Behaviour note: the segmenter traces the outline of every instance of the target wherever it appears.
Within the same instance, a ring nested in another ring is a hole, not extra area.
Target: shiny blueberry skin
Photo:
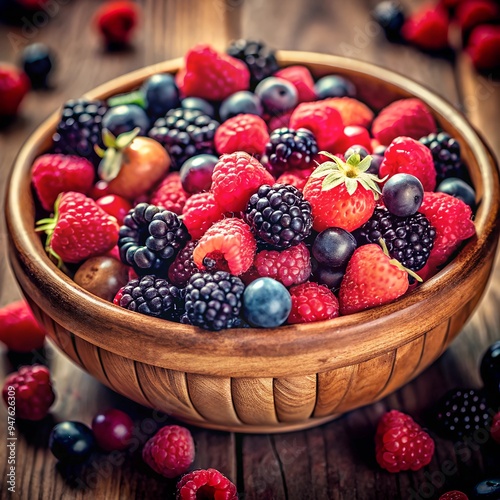
[[[407,217],[416,213],[422,204],[424,193],[424,189],[419,179],[412,175],[403,173],[398,173],[389,178],[386,182],[382,190],[382,195],[384,203],[387,209],[393,214],[400,217]]]
[[[101,413],[97,414],[92,421],[92,430],[99,447],[106,451],[123,450],[129,446],[133,431],[133,420],[125,413],[116,409],[111,409]]]
[[[311,252],[313,256],[317,261],[320,266],[332,268],[345,268],[349,260],[357,247],[357,243],[355,238],[351,233],[340,228],[333,227],[326,229],[317,235],[312,247]]]
[[[143,84],[141,88],[147,102],[146,111],[153,121],[154,120],[165,115],[170,109],[177,108],[180,102],[179,97],[179,91],[173,76],[169,74],[156,74],[147,79]]]
[[[382,162],[384,158],[383,155],[373,153],[371,156],[372,157],[370,165],[366,173],[370,173],[374,175],[378,176],[380,167]]]
[[[314,275],[319,284],[322,284],[333,290],[339,289],[341,283],[345,273],[344,269],[323,267],[316,263],[316,268],[314,272]]]
[[[334,75],[329,75],[319,79],[315,85],[315,89],[318,100],[319,100],[331,97],[355,97],[356,93],[356,88],[352,82],[340,76]]]
[[[31,84],[33,88],[42,88],[47,86],[47,79],[54,66],[54,61],[52,52],[45,44],[39,43],[35,43],[30,45],[29,45],[23,50],[21,58],[21,64],[24,71],[30,80]]]
[[[492,479],[488,479],[481,482],[476,485],[473,490],[474,496],[473,498],[479,500],[500,500],[500,478],[494,478]]]
[[[281,114],[294,108],[298,101],[298,94],[295,86],[291,83],[281,78],[273,77],[268,77],[261,81],[257,86],[254,93],[259,97],[265,110],[269,113],[274,114]]]
[[[57,424],[52,430],[49,439],[49,447],[51,451],[57,459],[64,463],[79,463],[83,462],[89,457],[95,446],[95,441],[93,433],[87,426],[82,423],[73,421],[67,421]]]
[[[358,145],[352,145],[344,154],[344,156],[347,160],[351,155],[355,154],[359,154],[361,160],[365,158],[369,154],[367,150],[362,146]]]
[[[279,282],[271,278],[266,277],[259,278],[248,285],[243,294],[243,309],[245,318],[251,326],[266,328],[273,328],[281,325],[286,321],[291,310],[291,297],[286,287]]]
[[[262,116],[263,112],[263,108],[259,97],[250,91],[239,91],[226,98],[222,103],[219,110],[221,121],[224,121],[239,114],[254,114],[252,115]]]
[[[125,104],[112,107],[105,114],[102,121],[102,126],[107,129],[116,137],[123,133],[130,131],[138,127],[140,128],[139,135],[146,135],[150,125],[149,119],[145,111],[140,106],[133,104]]]
[[[375,20],[384,30],[388,39],[394,40],[399,38],[401,29],[405,21],[405,16],[400,4],[393,1],[382,1],[376,6],[372,12],[372,15]]]
[[[446,193],[457,198],[461,200],[471,207],[474,212],[476,208],[476,203],[475,199],[476,195],[474,190],[471,186],[461,179],[453,177],[451,177],[442,181],[437,187],[436,191]]]
[[[207,101],[201,98],[195,97],[186,97],[181,102],[181,107],[184,109],[194,110],[198,110],[214,119],[215,111],[213,105]]]
[[[204,192],[209,190],[211,186],[213,170],[218,161],[218,157],[208,154],[202,154],[190,158],[184,162],[180,170],[180,176],[182,185],[184,190],[191,194]]]
[[[485,387],[494,397],[500,401],[500,341],[497,341],[489,347],[483,356],[480,367],[481,377]]]

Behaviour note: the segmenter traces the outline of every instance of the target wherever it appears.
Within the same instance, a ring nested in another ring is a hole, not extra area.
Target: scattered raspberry
[[[170,266],[168,272],[168,278],[171,283],[183,289],[187,284],[191,276],[199,271],[193,260],[193,251],[199,241],[192,240],[187,242],[186,246],[178,253],[174,261]]]
[[[243,151],[251,155],[261,155],[264,151],[266,145],[269,139],[269,135],[266,123],[261,117],[251,114],[240,114],[227,120],[219,126],[215,134],[215,145],[216,149],[219,154],[229,154],[238,151]]]
[[[431,437],[408,415],[395,410],[392,410],[384,415],[379,422],[377,429],[375,440],[376,448],[376,458],[379,465],[390,472],[398,472],[408,470],[417,471],[430,463],[434,454],[435,444]]]
[[[266,184],[274,185],[274,179],[270,173],[265,169],[259,161],[244,152],[236,152],[231,154],[221,156],[219,161],[214,168],[212,176],[212,185],[211,189],[214,195],[215,199],[224,210],[228,212],[239,212],[244,210],[252,194],[256,192],[261,185]]]
[[[424,5],[421,9],[416,12],[406,20],[401,31],[403,38],[410,43],[424,50],[433,51],[437,51],[447,49],[449,45],[448,40],[449,19],[446,10],[440,6],[434,6]]]
[[[129,43],[136,28],[138,23],[139,11],[139,6],[133,2],[122,0],[117,1],[110,1],[105,3],[96,11],[94,19],[95,25],[107,44],[112,46],[117,45],[124,45]]]
[[[2,394],[4,401],[8,404],[12,392],[14,393],[15,403],[16,417],[22,419],[35,421],[40,420],[46,416],[55,399],[55,395],[52,386],[50,378],[50,373],[47,367],[37,364],[30,366],[26,366],[20,367],[18,371],[10,374],[6,379],[4,383]]]
[[[1,62],[0,65],[0,120],[5,118],[7,119],[15,116],[22,101],[30,88],[30,82],[27,75],[22,71],[13,65]]]
[[[275,183],[291,185],[302,191],[311,173],[313,172],[314,168],[309,168],[311,169],[303,170],[293,169],[286,172],[279,176]]]
[[[469,55],[476,69],[480,71],[486,71],[495,69],[500,67],[500,61],[498,55],[500,51],[500,26],[486,25],[482,25],[475,28],[471,33],[466,51]]]
[[[311,273],[311,268],[310,253],[303,242],[297,245],[281,251],[273,250],[263,250],[257,253],[253,265],[255,269],[255,275],[253,279],[260,277],[270,277],[280,282],[287,287],[305,282],[309,277]]]
[[[291,66],[278,70],[274,76],[281,78],[290,82],[296,87],[298,95],[298,103],[316,101],[316,93],[314,89],[314,80],[308,68],[304,66],[297,65],[295,66]]]
[[[165,177],[154,191],[151,196],[149,203],[166,209],[178,215],[181,215],[186,202],[190,195],[183,189],[179,172],[172,172]]]
[[[142,453],[143,460],[156,472],[168,478],[174,478],[186,472],[194,461],[195,455],[195,448],[193,439],[189,430],[183,427],[175,425],[171,425],[162,428],[151,438],[145,443]]]
[[[372,129],[372,134],[382,145],[389,145],[396,138],[400,136],[407,136],[417,140],[424,136],[437,131],[435,120],[426,105],[420,100],[416,98],[409,98],[396,101],[383,108],[373,122]]]
[[[439,497],[439,500],[468,500],[468,498],[466,494],[462,492],[457,490],[453,490],[445,493]]]
[[[374,119],[374,113],[370,108],[360,101],[354,98],[348,97],[337,97],[335,98],[329,98],[323,101],[338,111],[342,118],[344,127],[351,126],[358,126],[368,128]]]
[[[309,282],[292,287],[289,291],[292,299],[292,308],[287,321],[290,324],[305,323],[325,320],[334,318],[339,315],[339,303],[335,295],[326,286],[313,282]]]
[[[185,204],[183,214],[183,221],[193,239],[198,239],[202,237],[210,226],[224,217],[224,211],[216,201],[213,193],[198,193],[191,196]]]
[[[424,199],[419,211],[427,217],[436,231],[436,236],[433,249],[431,251],[430,258],[436,266],[445,263],[458,247],[462,241],[472,237],[475,233],[475,227],[473,221],[471,220],[472,212],[471,208],[461,200],[445,193],[435,192],[424,192]]]
[[[191,472],[182,477],[177,484],[177,493],[176,500],[195,500],[199,499],[214,500],[237,500],[238,497],[236,487],[232,482],[216,469],[200,469]]]
[[[500,18],[500,8],[498,4],[491,0],[466,0],[468,1],[463,1],[458,5],[455,18],[464,34],[468,33],[477,26],[490,23]]]
[[[211,226],[201,238],[193,253],[193,259],[198,268],[202,270],[208,269],[211,270],[229,271],[232,275],[237,276],[247,271],[252,264],[255,256],[256,248],[256,241],[248,225],[240,219],[233,218],[229,218],[220,221]]]
[[[316,138],[320,150],[329,150],[341,136],[344,128],[341,114],[331,106],[322,101],[318,101],[310,103],[303,103],[298,105],[293,112],[290,121],[289,127],[296,130],[300,128],[305,128],[310,130]]]
[[[493,417],[493,419],[492,424],[490,432],[492,437],[496,442],[500,444],[500,412]]]
[[[425,191],[433,191],[436,186],[436,172],[431,151],[424,145],[418,141],[408,137],[397,137],[389,146],[386,151],[381,165],[379,171],[379,175],[382,179],[386,176],[390,177],[398,173],[405,173],[410,174],[418,178],[421,182]]]
[[[249,89],[250,73],[245,63],[226,54],[219,53],[209,45],[198,45],[188,51],[185,57],[185,68],[176,74],[176,81],[182,95],[186,97],[199,97],[216,101],[221,101],[235,92]]]
[[[266,119],[269,131],[272,132],[277,129],[284,128],[288,128],[290,123],[290,119],[292,115],[293,111],[292,111],[276,116],[272,116]]]

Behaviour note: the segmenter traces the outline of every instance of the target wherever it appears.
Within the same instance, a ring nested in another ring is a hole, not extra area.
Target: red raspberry
[[[500,7],[493,0],[468,0],[460,3],[457,8],[456,13],[456,19],[463,33],[469,32],[477,26],[489,23],[500,18]]]
[[[261,250],[256,256],[253,265],[256,269],[257,273],[256,277],[270,277],[280,282],[287,287],[305,282],[309,277],[311,273],[311,267],[310,254],[304,243],[299,244],[282,251],[270,250]]]
[[[443,265],[459,246],[462,241],[472,237],[475,233],[475,227],[473,221],[471,220],[472,212],[471,208],[461,200],[445,193],[435,192],[424,192],[424,199],[419,211],[427,217],[430,223],[436,229],[436,236],[430,256],[433,260],[434,265]]]
[[[116,218],[117,222],[121,225],[123,222],[124,218],[132,208],[131,203],[126,199],[118,195],[110,194],[96,200],[97,205],[98,205],[110,215]]]
[[[498,55],[500,52],[500,26],[481,25],[475,28],[472,32],[470,36],[466,51],[469,55],[476,69],[480,71],[487,71],[500,67],[500,61]]]
[[[119,0],[104,3],[96,12],[94,18],[94,23],[108,45],[125,45],[129,42],[138,24],[139,10],[139,6],[135,3],[129,1]]]
[[[30,81],[25,73],[13,65],[1,62],[0,65],[0,119],[5,118],[10,118],[15,116],[22,101],[30,88]]]
[[[302,191],[308,179],[314,168],[302,170],[294,169],[290,170],[280,175],[276,181],[276,183],[280,184],[284,184],[291,185]]]
[[[125,286],[119,289],[115,296],[113,300],[113,304],[120,306],[120,301],[123,295]],[[130,282],[130,279],[129,280]]]
[[[216,201],[213,193],[198,193],[191,196],[184,207],[183,214],[183,220],[192,238],[197,239],[201,238],[212,225],[222,219],[224,215],[224,211]]]
[[[449,19],[446,10],[440,6],[434,6],[424,5],[421,9],[416,12],[407,19],[404,24],[401,31],[402,35],[406,41],[424,50],[433,51],[443,50],[449,47],[448,38]]]
[[[495,441],[500,444],[500,413],[499,411],[493,418],[492,424],[490,432],[491,432],[491,435],[494,440]]]
[[[330,150],[338,139],[342,136],[343,128],[344,128],[342,118],[338,111],[323,101],[315,101],[317,102],[299,104],[294,110],[290,119],[289,127],[296,130],[300,128],[308,128],[315,136],[320,150]]]
[[[374,117],[373,111],[360,101],[354,98],[348,97],[327,98],[324,102],[338,111],[342,118],[344,127],[353,126],[358,126],[368,128],[372,122]]]
[[[223,209],[228,212],[239,212],[244,210],[250,198],[258,189],[261,185],[265,184],[274,185],[274,178],[262,165],[259,161],[244,152],[236,152],[231,154],[221,156],[213,171],[211,191],[213,192],[215,199]]]
[[[417,471],[430,463],[434,454],[435,444],[431,437],[408,415],[395,410],[392,410],[384,415],[380,420],[378,425],[375,439],[376,449],[376,458],[379,465],[390,472],[398,472],[408,470]]]
[[[214,469],[200,469],[191,472],[183,476],[177,484],[177,491],[176,500],[195,500],[203,498],[209,500],[237,500],[238,496],[236,486],[218,470]]]
[[[209,45],[198,45],[186,53],[185,60],[185,68],[179,72],[176,77],[177,83],[182,95],[186,97],[192,96],[217,101],[223,100],[230,95],[238,91],[249,89],[250,73],[245,63],[226,54],[219,53]]]
[[[179,172],[172,172],[165,177],[151,195],[149,202],[154,205],[162,207],[179,215],[183,214],[183,209],[188,198],[189,198],[189,194],[183,189]]]
[[[15,404],[16,417],[22,419],[35,421],[40,420],[46,416],[55,399],[55,394],[52,388],[49,369],[43,365],[21,366],[18,371],[10,374],[5,380],[2,393],[4,401],[9,405],[12,400],[9,399],[14,392],[13,400]]]
[[[238,151],[243,151],[251,155],[261,155],[264,151],[266,145],[269,140],[269,135],[266,123],[261,117],[251,114],[240,114],[227,120],[218,127],[216,131],[214,141],[216,149],[219,154],[229,154]]]
[[[336,296],[326,286],[313,282],[308,282],[290,288],[290,293],[292,301],[292,308],[287,321],[290,324],[304,323],[320,321],[338,317],[339,313],[339,303]]]
[[[274,76],[281,78],[290,82],[296,87],[298,95],[298,103],[316,101],[316,93],[314,87],[314,80],[308,68],[300,65],[290,66],[277,71]]]
[[[281,115],[275,116],[271,116],[270,118],[266,118],[269,132],[271,132],[277,129],[282,128],[289,128],[290,120],[293,111],[291,111]]]
[[[193,253],[193,259],[198,268],[202,270],[208,269],[215,270],[227,271],[236,276],[244,273],[249,269],[253,262],[256,250],[256,241],[248,225],[240,219],[233,218],[229,218],[217,222],[206,231],[199,241]]]
[[[445,493],[439,497],[439,500],[468,500],[468,496],[464,493],[460,491],[456,490],[454,490]]]
[[[193,253],[194,249],[198,243],[195,239],[187,242],[185,247],[177,255],[174,261],[170,266],[168,270],[168,277],[170,282],[178,287],[183,288],[186,286],[191,276],[199,271],[193,260]]]
[[[168,478],[174,478],[186,472],[193,463],[195,456],[195,448],[193,439],[189,430],[183,427],[175,425],[170,425],[162,428],[151,438],[146,443],[142,451],[143,460],[156,472]]]
[[[407,136],[417,140],[424,136],[437,131],[435,120],[427,107],[422,101],[417,98],[409,98],[396,101],[390,104],[380,111],[373,121],[372,130],[372,135],[383,145],[389,145],[396,137],[403,136]]]
[[[409,137],[397,137],[390,145],[384,153],[384,158],[380,166],[379,173],[380,178],[390,177],[398,173],[405,173],[410,174],[418,178],[421,182],[425,191],[433,191],[436,185],[436,172],[432,155],[429,149],[421,143]]]

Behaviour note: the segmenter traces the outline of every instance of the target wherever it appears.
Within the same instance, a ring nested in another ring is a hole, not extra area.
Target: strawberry
[[[390,258],[378,244],[368,244],[357,248],[350,259],[343,279],[340,286],[339,295],[340,313],[344,315],[354,313],[383,304],[389,303],[401,296],[407,291],[409,284],[407,271],[395,260]]]
[[[22,300],[10,304],[0,309],[0,340],[11,350],[17,352],[30,352],[43,346],[46,333],[44,328],[36,321],[30,308],[26,301]]]
[[[434,6],[424,5],[421,9],[416,12],[405,21],[401,31],[404,39],[410,43],[424,50],[433,51],[443,50],[449,48],[448,36],[449,20],[446,10],[440,6]]]
[[[58,264],[67,263],[77,263],[85,259],[103,254],[112,249],[117,244],[119,226],[115,218],[106,213],[95,201],[81,193],[73,192],[67,192],[60,195],[56,201],[54,217],[37,221],[37,231],[43,231],[48,235],[46,243],[46,250],[49,255],[55,258]]]
[[[466,51],[470,57],[475,68],[479,71],[489,71],[500,67],[500,61],[498,55],[500,52],[500,26],[486,25],[482,25],[475,28],[472,32],[470,36]]]
[[[93,163],[82,157],[58,154],[46,154],[37,158],[32,167],[32,183],[43,208],[47,211],[52,211],[56,199],[59,194],[66,191],[74,191],[88,194],[92,187],[95,174]]]
[[[318,232],[331,227],[340,227],[350,232],[364,224],[372,215],[378,198],[381,192],[377,184],[382,181],[374,175],[367,173],[371,160],[370,155],[361,161],[359,155],[353,155],[345,162],[341,159],[326,152],[319,153],[333,160],[321,164],[310,176],[303,190],[304,198],[311,203],[313,219],[313,228]]]
[[[281,78],[290,82],[296,87],[298,95],[298,103],[316,101],[316,93],[314,89],[314,80],[308,68],[300,65],[283,68],[277,71],[274,76]]]
[[[2,62],[0,65],[0,120],[3,121],[11,118],[15,116],[22,101],[30,88],[30,83],[26,74],[15,66]]]
[[[105,41],[110,46],[121,46],[129,43],[137,26],[140,8],[136,3],[129,1],[121,0],[105,2],[96,12],[94,16],[94,23],[97,29],[100,33]]]
[[[345,127],[352,126],[358,126],[368,128],[373,120],[374,114],[370,108],[360,101],[354,98],[348,97],[335,97],[326,99],[324,102],[338,111],[341,116]]]

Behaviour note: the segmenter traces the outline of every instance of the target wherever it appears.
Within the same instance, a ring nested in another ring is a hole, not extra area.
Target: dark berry
[[[102,127],[108,130],[116,137],[117,137],[123,133],[131,131],[136,128],[140,129],[139,135],[145,135],[149,129],[150,123],[149,119],[145,111],[140,106],[133,104],[124,104],[110,108],[104,116],[102,122]]]
[[[243,295],[243,300],[244,316],[250,325],[265,328],[272,328],[282,325],[287,319],[290,313],[292,304],[290,294],[283,284],[271,278],[264,277],[259,278],[248,285]]]
[[[437,176],[437,185],[446,178],[451,177],[462,177],[464,172],[461,160],[460,143],[445,132],[441,132],[437,134],[433,133],[421,138],[420,142],[430,149],[433,158]]]
[[[141,89],[146,102],[146,112],[153,121],[165,115],[171,109],[176,108],[180,105],[179,92],[173,76],[169,74],[157,74],[150,77],[142,84]]]
[[[341,268],[331,268],[325,267],[321,265],[314,259],[311,259],[313,271],[313,276],[315,280],[320,284],[322,284],[333,290],[339,289],[343,278],[345,273],[345,270]]]
[[[200,111],[204,114],[210,116],[208,117],[214,118],[215,114],[215,110],[213,105],[204,99],[197,97],[185,97],[181,102],[181,108],[187,110],[193,110]]]
[[[354,145],[348,148],[344,154],[344,156],[347,160],[351,155],[356,154],[360,155],[361,160],[365,158],[369,154],[367,150],[362,146],[358,145]]]
[[[378,4],[372,12],[372,15],[374,19],[383,29],[386,35],[389,40],[398,40],[400,37],[400,32],[405,20],[405,15],[401,5],[397,2],[392,1],[384,1]]]
[[[64,463],[79,463],[83,462],[89,457],[95,446],[95,441],[93,433],[87,426],[82,423],[73,421],[66,421],[58,424],[52,429],[49,439],[49,447],[51,451],[57,459]]]
[[[188,193],[192,194],[209,191],[212,181],[212,173],[215,166],[219,160],[217,156],[206,154],[201,154],[190,158],[184,162],[180,170],[180,177],[183,189]]]
[[[461,179],[454,177],[449,178],[445,179],[440,183],[436,189],[436,191],[446,193],[459,199],[471,207],[472,211],[474,212],[476,208],[476,194],[474,190],[471,186]]]
[[[473,491],[474,495],[474,500],[500,500],[500,478],[491,478],[493,479],[488,479],[476,484]]]
[[[186,286],[191,276],[199,272],[199,270],[193,260],[193,252],[198,242],[197,240],[192,240],[187,242],[185,247],[178,253],[174,261],[170,266],[168,272],[168,277],[172,284],[182,288]]]
[[[132,438],[133,428],[133,420],[125,413],[116,409],[110,409],[95,416],[92,422],[92,430],[99,447],[106,451],[122,450],[128,447]]]
[[[21,58],[21,64],[24,71],[27,75],[33,88],[43,88],[47,86],[47,80],[54,66],[54,58],[52,52],[45,44],[39,43],[36,43],[29,45],[23,50]]]
[[[382,192],[383,202],[387,209],[393,214],[400,217],[407,217],[416,213],[420,207],[423,201],[424,191],[422,184],[418,178],[412,175],[403,173],[398,173],[389,178],[384,185]]]
[[[225,121],[232,117],[236,116],[239,114],[253,114],[261,117],[263,113],[263,108],[259,97],[254,93],[247,91],[239,91],[226,98],[222,103],[219,110],[219,114],[222,121]]]
[[[274,115],[282,114],[292,109],[297,105],[298,99],[298,95],[296,87],[291,83],[286,80],[276,77],[268,77],[260,82],[255,89],[255,93],[260,99],[263,106],[267,113]]]
[[[329,75],[319,79],[315,85],[315,89],[318,100],[320,100],[332,97],[356,97],[356,88],[352,82],[340,76],[334,75]]]
[[[378,145],[373,149],[373,153],[374,155],[378,155],[382,157],[387,149],[387,146],[383,145]]]
[[[483,356],[480,367],[480,371],[483,382],[486,389],[495,399],[500,401],[500,341],[497,341],[489,347]]]
[[[325,230],[318,234],[315,239],[311,251],[313,256],[321,266],[333,268],[345,268],[349,260],[357,247],[357,242],[353,235],[341,228],[332,227]]]
[[[370,173],[374,175],[378,176],[379,172],[380,166],[384,158],[383,155],[374,153],[370,156],[372,157],[369,168],[368,167],[367,173]]]
[[[273,186],[267,185],[261,186],[255,194],[251,196],[244,214],[244,219],[250,226],[260,242],[277,248],[284,249],[298,244],[310,235],[312,224],[311,204],[303,198],[302,193],[294,187],[289,185],[275,184]]]

